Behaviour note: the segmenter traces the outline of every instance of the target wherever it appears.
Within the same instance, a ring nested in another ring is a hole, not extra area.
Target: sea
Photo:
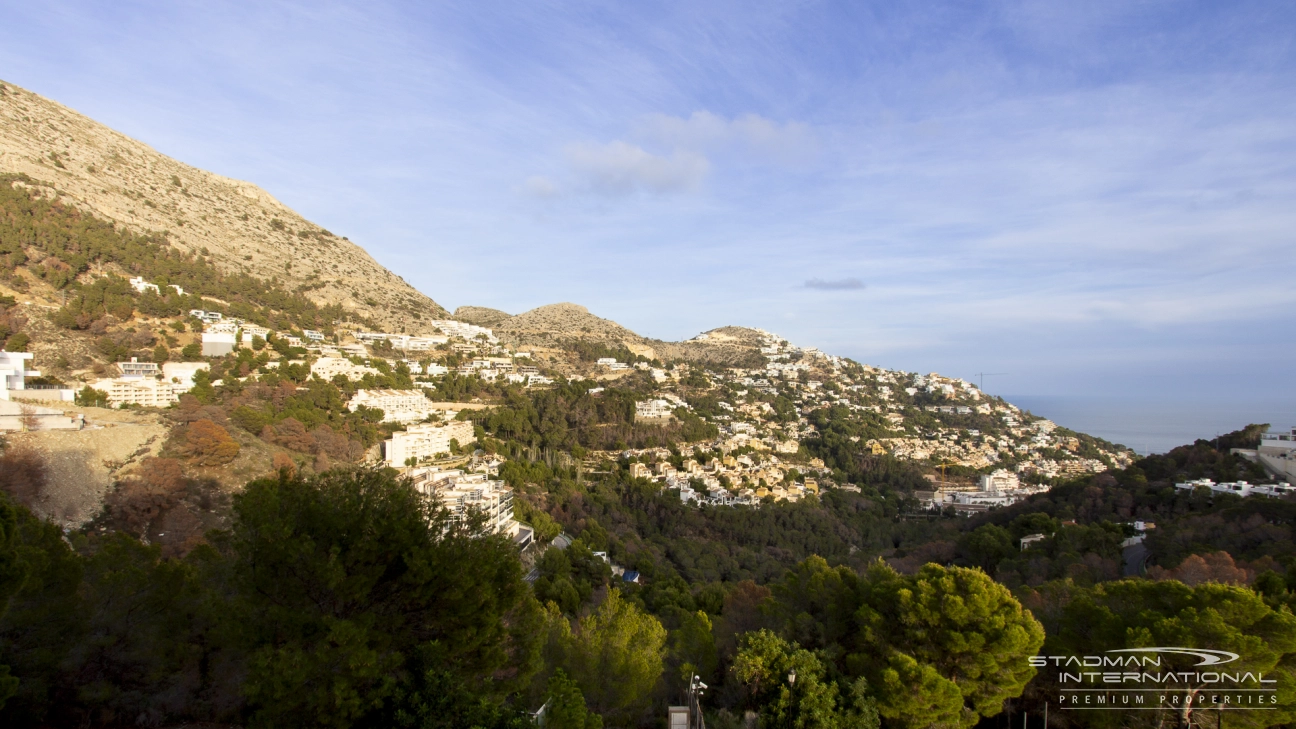
[[[1141,455],[1166,452],[1177,446],[1190,444],[1199,439],[1209,439],[1244,427],[1253,423],[1269,423],[1272,430],[1285,432],[1296,426],[1296,400],[1235,400],[1213,401],[1065,396],[1003,395],[1004,399],[1020,408],[1049,419],[1061,426],[1129,447]]]

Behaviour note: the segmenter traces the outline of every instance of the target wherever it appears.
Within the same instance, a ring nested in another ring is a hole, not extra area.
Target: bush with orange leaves
[[[1211,582],[1225,584],[1248,585],[1254,580],[1255,572],[1243,565],[1237,563],[1226,550],[1202,555],[1195,554],[1188,557],[1176,567],[1168,569],[1153,565],[1147,569],[1147,576],[1154,580],[1178,580],[1190,586]]]
[[[240,446],[229,434],[225,428],[206,418],[192,422],[186,429],[184,445],[179,449],[183,454],[192,458],[199,466],[217,466],[229,463],[239,454]]]

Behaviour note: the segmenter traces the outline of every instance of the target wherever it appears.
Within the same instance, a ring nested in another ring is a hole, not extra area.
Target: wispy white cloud
[[[536,198],[545,199],[555,198],[560,195],[560,189],[556,182],[547,177],[537,175],[529,178],[523,183],[522,189],[528,195]]]
[[[812,160],[818,150],[817,142],[811,129],[807,124],[795,121],[780,123],[753,113],[742,114],[730,120],[708,111],[698,111],[685,118],[659,114],[650,115],[637,125],[636,134],[663,147],[701,152],[732,151],[754,154],[766,160],[788,164],[800,165]]]
[[[847,278],[827,280],[820,278],[812,278],[805,281],[804,288],[811,289],[829,291],[852,290],[861,290],[865,287],[863,282],[859,278],[851,277]]]
[[[579,187],[602,195],[624,195],[638,191],[669,193],[696,190],[713,169],[723,166],[749,165],[753,162],[801,167],[813,160],[819,148],[809,126],[796,122],[778,123],[755,114],[746,114],[727,119],[707,111],[699,111],[686,118],[654,113],[643,118],[630,132],[636,142],[618,139],[608,143],[580,142],[567,145],[564,149],[565,160]]]
[[[565,150],[565,156],[571,168],[592,191],[603,194],[622,195],[639,191],[666,193],[692,189],[699,185],[710,169],[710,162],[700,154],[679,150],[667,155],[653,154],[636,145],[621,141],[614,141],[606,144],[580,143],[569,145]]]

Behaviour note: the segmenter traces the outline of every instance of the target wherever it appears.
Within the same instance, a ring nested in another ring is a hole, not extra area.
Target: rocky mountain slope
[[[380,265],[359,246],[308,221],[257,186],[190,167],[55,102],[5,82],[0,82],[0,172],[23,173],[56,189],[65,201],[137,232],[165,232],[171,244],[186,251],[207,251],[211,260],[225,272],[245,272],[264,279],[278,277],[287,287],[301,289],[318,304],[339,304],[387,327],[417,333],[427,329],[421,322],[448,315],[441,306]]]

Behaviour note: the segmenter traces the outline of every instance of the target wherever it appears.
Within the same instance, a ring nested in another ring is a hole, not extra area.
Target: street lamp
[[[796,680],[796,675],[795,668],[789,672],[788,677],[788,681],[790,685],[794,685]]]

